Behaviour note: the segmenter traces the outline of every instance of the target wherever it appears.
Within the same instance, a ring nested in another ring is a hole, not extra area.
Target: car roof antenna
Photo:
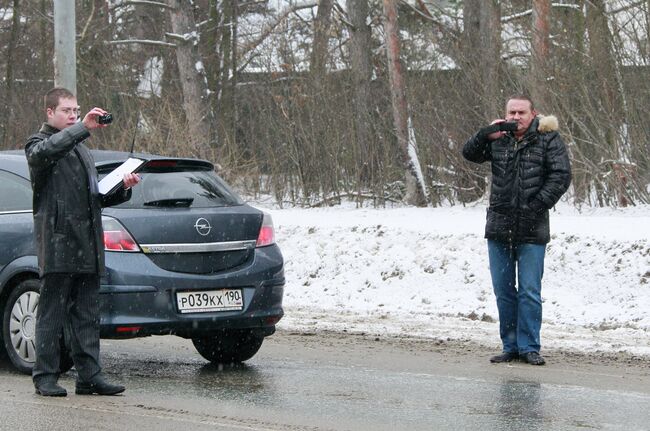
[[[140,127],[142,114],[141,116],[141,111],[138,111],[138,118],[135,127],[134,131],[131,145],[129,155],[133,156],[135,141],[136,141],[137,133]]]

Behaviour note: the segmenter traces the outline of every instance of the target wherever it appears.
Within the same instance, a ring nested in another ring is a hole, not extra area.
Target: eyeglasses
[[[78,108],[63,108],[59,110],[61,112],[67,116],[69,116],[73,114],[77,117],[80,117],[81,111],[80,107],[76,107]]]

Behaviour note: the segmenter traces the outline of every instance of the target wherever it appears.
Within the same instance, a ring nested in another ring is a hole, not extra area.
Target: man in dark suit
[[[61,339],[64,326],[78,375],[75,392],[80,395],[89,394],[112,395],[124,392],[124,386],[109,384],[103,377],[99,360],[99,278],[104,270],[103,232],[101,221],[101,207],[119,204],[131,198],[131,187],[140,182],[136,174],[125,174],[124,186],[106,197],[98,192],[97,174],[92,156],[84,142],[90,135],[90,130],[108,126],[98,122],[98,117],[107,114],[103,109],[94,107],[79,122],[79,110],[76,98],[70,91],[63,88],[54,88],[45,95],[45,108],[47,119],[39,131],[28,139],[25,149],[32,180],[34,225],[41,282],[41,286],[36,328],[36,360],[32,374],[36,393],[45,396],[67,396],[66,390],[59,385]]]

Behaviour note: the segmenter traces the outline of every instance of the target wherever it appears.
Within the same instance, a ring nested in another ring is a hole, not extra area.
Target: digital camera
[[[107,113],[109,114],[98,116],[97,119],[97,123],[100,124],[108,124],[112,123],[113,119],[113,117],[111,113]]]
[[[514,121],[510,121],[508,122],[502,122],[497,124],[499,127],[499,131],[509,132],[513,132],[517,131],[518,127],[518,122]]]

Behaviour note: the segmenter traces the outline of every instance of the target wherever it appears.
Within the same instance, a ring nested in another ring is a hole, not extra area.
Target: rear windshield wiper
[[[169,207],[190,207],[193,202],[194,198],[171,198],[169,199],[163,199],[146,202],[142,205],[146,206]]]

